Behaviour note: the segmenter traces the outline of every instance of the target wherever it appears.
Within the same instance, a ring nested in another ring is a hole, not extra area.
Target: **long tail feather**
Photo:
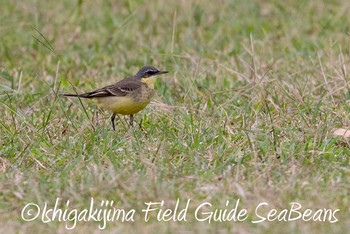
[[[63,94],[60,96],[71,97],[77,97],[84,98],[88,98],[91,96],[87,94]]]
[[[70,97],[77,97],[80,95],[76,94],[61,94],[61,96]]]

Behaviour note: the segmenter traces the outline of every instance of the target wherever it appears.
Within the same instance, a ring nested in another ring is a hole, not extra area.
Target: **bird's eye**
[[[146,72],[148,75],[152,75],[156,73],[155,71],[151,70],[150,70]]]

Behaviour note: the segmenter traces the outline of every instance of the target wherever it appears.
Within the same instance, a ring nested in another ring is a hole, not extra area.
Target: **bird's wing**
[[[80,95],[80,97],[87,98],[101,97],[116,96],[125,96],[129,93],[141,87],[141,82],[133,78],[127,78],[125,79],[120,81],[113,85],[110,85],[100,89],[87,93]]]

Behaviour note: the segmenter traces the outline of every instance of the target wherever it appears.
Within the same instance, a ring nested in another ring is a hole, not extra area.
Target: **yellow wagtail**
[[[63,96],[85,98],[90,99],[100,107],[108,110],[112,112],[111,120],[113,128],[115,131],[115,126],[114,122],[116,114],[130,115],[130,125],[133,126],[133,115],[145,108],[150,102],[155,93],[154,84],[157,78],[156,76],[161,74],[168,73],[167,71],[161,71],[151,66],[145,66],[138,71],[136,75],[126,78],[114,84],[91,92],[80,94],[63,94]]]

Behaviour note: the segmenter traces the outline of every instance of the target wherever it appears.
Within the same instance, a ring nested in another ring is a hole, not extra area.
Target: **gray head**
[[[169,73],[166,71],[161,71],[152,66],[145,66],[141,68],[136,75],[136,77],[142,79],[140,78],[145,78],[158,75],[166,73]]]

